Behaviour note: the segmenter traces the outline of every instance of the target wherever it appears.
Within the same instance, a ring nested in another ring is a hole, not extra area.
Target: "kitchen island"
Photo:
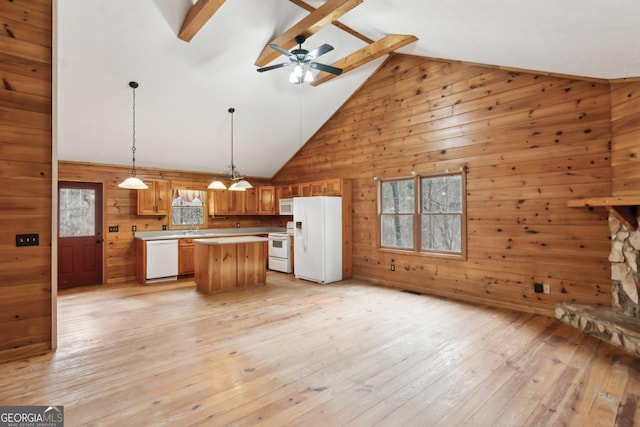
[[[267,238],[255,236],[239,236],[235,237],[223,237],[192,240],[195,246],[194,273],[197,291],[208,295],[216,293],[266,285],[266,266],[265,262],[267,251]]]

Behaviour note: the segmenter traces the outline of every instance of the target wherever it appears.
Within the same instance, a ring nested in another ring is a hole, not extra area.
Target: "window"
[[[205,199],[205,192],[197,190],[177,189],[172,189],[172,208],[171,213],[172,225],[203,225],[205,216],[204,210],[205,206],[204,197]]]
[[[384,248],[406,250],[427,253],[436,253],[458,255],[464,255],[465,226],[464,221],[464,173],[380,181],[380,246]]]

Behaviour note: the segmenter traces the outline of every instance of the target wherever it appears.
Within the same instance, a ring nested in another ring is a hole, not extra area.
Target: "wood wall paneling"
[[[0,184],[3,190],[0,196],[0,326],[0,361],[47,351],[52,348],[52,320],[51,233],[52,209],[52,50],[52,2],[48,0],[24,1],[0,2],[0,17],[3,27],[0,37],[0,77],[4,83],[0,89]],[[40,245],[32,247],[16,247],[16,235],[20,233],[39,233]]]
[[[393,54],[272,179],[277,183],[318,180],[339,176],[353,180],[353,277],[380,284],[551,315],[556,302],[569,300],[592,304],[611,304],[607,211],[567,208],[567,199],[611,193],[611,94],[609,84]],[[468,166],[467,182],[468,252],[466,260],[453,260],[378,249],[376,226],[377,184],[373,177],[393,177],[458,170],[463,164]],[[533,281],[551,284],[551,295],[533,293]],[[389,269],[391,262],[397,266],[394,272]]]
[[[611,113],[613,137],[612,142],[612,165],[613,169],[612,186],[613,195],[619,196],[626,195],[639,195],[640,189],[640,82],[611,84]]]

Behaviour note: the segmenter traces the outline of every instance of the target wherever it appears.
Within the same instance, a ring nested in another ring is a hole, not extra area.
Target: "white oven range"
[[[292,221],[287,222],[287,232],[273,232],[268,234],[269,243],[268,252],[269,257],[268,262],[268,268],[279,272],[290,273],[292,272],[292,251],[291,244],[293,236],[294,224]]]

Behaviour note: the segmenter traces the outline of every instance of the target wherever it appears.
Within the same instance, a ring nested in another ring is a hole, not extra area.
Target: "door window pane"
[[[95,209],[96,195],[95,190],[89,189],[70,189],[64,188],[59,190],[59,237],[66,237],[89,236],[95,235]]]

